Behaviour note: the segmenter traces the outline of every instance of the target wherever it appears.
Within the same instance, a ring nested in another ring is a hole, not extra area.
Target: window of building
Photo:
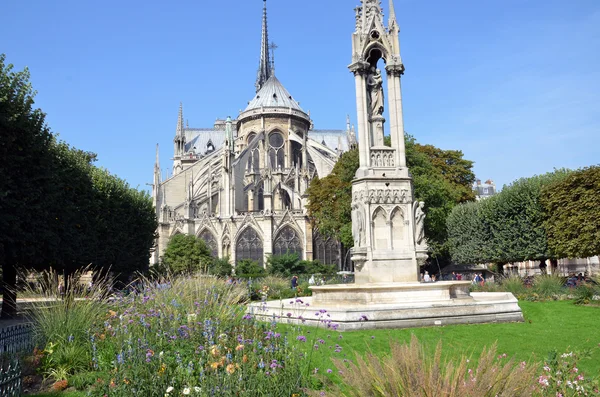
[[[285,159],[284,146],[285,146],[284,139],[282,134],[278,132],[274,132],[269,135],[269,154],[270,166],[275,169],[278,168],[284,168],[284,157]]]
[[[339,243],[334,239],[330,237],[328,238],[323,238],[316,228],[313,232],[313,258],[325,264],[338,264],[339,260]]]
[[[261,265],[263,264],[263,244],[261,239],[257,232],[252,227],[248,227],[242,232],[237,241],[236,246],[236,262],[245,259],[256,261]]]
[[[298,255],[301,260],[303,257],[303,249],[301,240],[298,234],[293,228],[289,226],[285,226],[279,233],[274,241],[273,252],[274,255],[290,254],[294,253]]]
[[[216,239],[210,231],[206,229],[205,229],[197,236],[204,242],[211,252],[211,254],[214,258],[218,257],[218,244]]]
[[[250,172],[258,172],[260,165],[260,150],[258,145],[253,149],[251,150],[248,157],[247,170]],[[254,139],[256,135],[255,133],[251,133],[248,137],[247,144],[249,144]]]

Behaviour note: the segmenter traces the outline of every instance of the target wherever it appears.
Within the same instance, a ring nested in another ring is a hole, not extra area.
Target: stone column
[[[367,174],[367,169],[369,165],[369,153],[370,149],[369,140],[369,133],[368,126],[369,122],[367,112],[366,84],[364,71],[369,65],[365,62],[359,62],[351,65],[350,70],[354,73],[355,79],[355,83],[357,110],[357,118],[359,150],[359,170],[357,171],[357,175],[363,176]]]
[[[395,123],[396,128],[392,129],[391,132],[392,145],[396,150],[396,166],[399,168],[405,168],[406,166],[403,117],[402,101],[401,86],[401,75],[404,69],[402,65],[398,65],[396,66],[392,66],[388,68],[388,72],[391,77],[391,85],[387,86],[389,91],[393,90],[394,102],[390,107],[394,109],[395,119],[394,125]]]

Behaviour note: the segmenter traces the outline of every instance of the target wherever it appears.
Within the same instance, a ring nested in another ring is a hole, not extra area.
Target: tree
[[[571,173],[563,179],[547,185],[542,188],[541,202],[547,214],[544,225],[548,238],[548,245],[557,257],[584,258],[600,254],[600,166],[591,166]]]
[[[416,200],[425,201],[425,231],[432,255],[442,259],[448,257],[446,219],[452,208],[457,204],[473,198],[472,183],[475,178],[471,169],[473,162],[463,159],[460,151],[445,151],[429,145],[425,146],[417,144],[414,138],[405,134],[405,141],[407,165],[412,176]],[[330,175],[320,180],[314,180],[308,190],[309,199],[308,212],[314,224],[322,235],[336,237],[347,247],[353,247],[353,240],[351,230],[351,201],[352,181],[359,165],[358,150],[354,149],[342,154]],[[391,140],[386,136],[386,144],[390,146]]]
[[[29,81],[29,71],[13,72],[13,65],[5,65],[5,56],[0,54],[0,249],[0,260],[2,264],[3,276],[2,288],[3,294],[2,317],[11,316],[16,313],[16,295],[15,291],[17,268],[39,262],[43,251],[39,241],[50,241],[53,237],[52,225],[38,222],[38,216],[47,214],[45,192],[54,189],[50,184],[50,153],[51,133],[45,122],[45,116],[41,109],[33,109],[35,93]]]
[[[454,261],[461,263],[487,263],[491,262],[501,265],[511,262],[518,262],[528,260],[536,260],[557,259],[556,255],[549,246],[544,224],[547,214],[541,204],[542,188],[564,179],[568,172],[564,170],[558,170],[552,173],[517,180],[494,196],[476,203],[461,204],[453,209],[447,220],[448,240],[451,254]]]
[[[334,237],[346,247],[353,247],[351,220],[352,181],[359,166],[358,149],[353,149],[342,154],[329,175],[322,179],[315,178],[311,183],[307,192],[309,197],[308,212],[314,224],[322,235]]]
[[[232,266],[228,257],[222,258],[213,258],[213,259],[209,267],[209,274],[216,275],[222,277],[230,276],[232,273]]]
[[[191,273],[201,271],[206,271],[212,260],[210,251],[202,240],[192,235],[177,234],[170,239],[163,256],[163,260],[166,266],[175,274],[182,273]]]

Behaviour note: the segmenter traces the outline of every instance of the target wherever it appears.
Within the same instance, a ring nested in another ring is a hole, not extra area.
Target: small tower
[[[180,103],[176,132],[174,139],[174,152],[173,175],[177,175],[179,173],[183,170],[182,160],[185,153],[185,148],[186,140],[184,128],[183,114],[182,103]]]
[[[352,36],[352,63],[349,67],[355,78],[358,130],[359,166],[352,188],[352,229],[354,241],[353,256],[356,272],[355,279],[357,283],[388,282],[418,282],[418,261],[426,258],[427,246],[424,236],[424,203],[414,201],[412,182],[406,166],[401,89],[401,80],[404,70],[400,54],[399,29],[395,15],[393,0],[389,1],[390,9],[388,28],[384,24],[380,0],[362,0],[362,5],[356,9],[355,31]],[[384,124],[385,96],[387,100],[391,147],[384,146]],[[384,74],[387,79],[387,96],[384,92],[383,82]]]

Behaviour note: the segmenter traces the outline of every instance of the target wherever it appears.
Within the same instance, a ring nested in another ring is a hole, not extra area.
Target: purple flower
[[[368,319],[366,315],[364,314],[360,317],[359,321],[368,321]]]
[[[249,314],[247,314],[242,317],[244,320],[251,320],[252,318],[253,317]]]
[[[287,315],[287,317],[291,317],[292,315],[292,313],[288,312]]]
[[[327,369],[327,373],[332,373],[333,371],[331,369]]]
[[[300,335],[296,338],[298,341],[305,342],[306,342],[306,337],[302,335]]]

